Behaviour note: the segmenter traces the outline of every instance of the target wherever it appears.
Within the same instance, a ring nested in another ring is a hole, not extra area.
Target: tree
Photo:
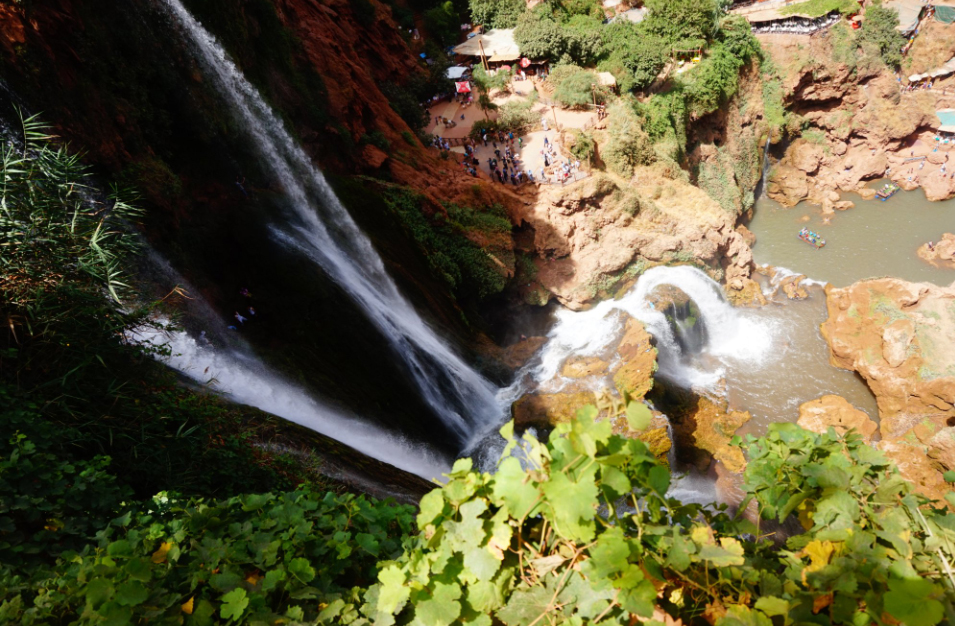
[[[554,99],[566,107],[577,108],[584,108],[593,104],[594,96],[598,102],[603,102],[606,97],[606,89],[596,84],[598,79],[592,71],[580,71],[569,76],[560,82],[554,92]]]
[[[613,56],[627,72],[627,80],[621,83],[621,89],[642,89],[650,85],[664,67],[668,57],[668,51],[662,40],[656,37],[639,38],[635,37],[629,41],[627,46],[619,49]]]
[[[514,33],[515,41],[520,48],[522,54],[533,59],[558,59],[566,50],[567,44],[564,30],[542,4],[541,5],[531,11],[524,12],[518,20]]]
[[[469,0],[469,6],[473,23],[481,24],[488,28],[514,28],[517,24],[519,18],[526,8],[525,0]]]
[[[905,43],[905,38],[897,31],[898,21],[898,10],[884,7],[879,3],[869,6],[865,11],[863,23],[859,38],[860,43],[869,43],[878,48],[882,59],[889,67],[896,69],[900,67],[902,59],[901,51]]]
[[[424,12],[423,19],[427,33],[444,47],[456,42],[460,20],[451,0],[448,0]]]
[[[606,147],[602,152],[603,158],[612,172],[627,178],[633,177],[635,167],[652,163],[655,159],[653,146],[642,126],[642,121],[636,114],[629,103],[621,100],[610,107],[608,112],[609,122],[609,140]]]
[[[739,71],[744,62],[735,56],[724,45],[718,45],[713,47],[709,54],[699,66],[692,72],[686,91],[691,110],[697,116],[705,115],[714,111],[736,93],[739,83]]]
[[[668,46],[682,41],[697,40],[708,41],[714,35],[718,21],[719,13],[715,0],[646,0],[646,6],[650,11],[641,26],[645,32],[662,38]]]

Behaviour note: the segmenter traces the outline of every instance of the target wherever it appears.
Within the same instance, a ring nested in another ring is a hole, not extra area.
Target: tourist
[[[236,311],[234,315],[235,319],[241,324],[244,324],[247,320],[247,318],[243,317],[241,314]]]

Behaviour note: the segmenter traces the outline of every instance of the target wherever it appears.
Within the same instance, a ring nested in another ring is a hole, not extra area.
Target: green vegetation
[[[604,87],[598,84],[597,77],[594,73],[575,66],[557,66],[551,76],[555,85],[553,98],[565,107],[570,108],[587,108],[593,106],[595,99],[597,103],[604,103],[610,92]]]
[[[486,29],[513,28],[517,25],[519,16],[524,12],[526,5],[523,0],[467,0],[473,23],[484,25]]]
[[[502,207],[493,205],[480,210],[451,203],[444,204],[444,212],[435,211],[430,217],[421,209],[425,199],[408,189],[393,187],[385,190],[384,197],[387,207],[399,218],[411,239],[417,243],[419,251],[426,259],[432,271],[459,300],[474,297],[484,299],[503,290],[507,282],[506,264],[513,268],[513,252],[507,249],[500,235],[511,232],[511,225]],[[468,237],[473,232],[481,234],[488,244],[483,247]]]
[[[783,7],[778,11],[782,15],[797,15],[812,18],[825,16],[834,11],[838,11],[844,15],[849,15],[859,12],[859,4],[853,0],[805,0],[807,1],[788,5]]]
[[[626,178],[630,178],[633,174],[635,167],[652,163],[656,157],[649,137],[642,127],[641,120],[628,103],[621,101],[610,106],[608,110],[609,122],[608,126],[609,140],[602,154],[603,159],[611,171]]]
[[[947,508],[930,508],[882,455],[856,435],[816,434],[790,424],[773,424],[765,437],[741,442],[750,460],[743,477],[746,497],[738,511],[754,500],[761,520],[801,524],[804,531],[774,543],[772,533],[721,506],[686,505],[668,496],[672,473],[640,441],[612,434],[611,420],[593,421],[599,410],[586,406],[572,422],[558,425],[544,443],[526,433],[520,440],[525,465],[509,453],[518,445],[511,422],[501,432],[510,441],[494,474],[475,471],[469,458],[456,461],[446,484],[424,496],[414,522],[409,508],[306,489],[210,501],[184,500],[163,493],[134,506],[120,503],[101,467],[86,474],[100,483],[99,496],[81,513],[66,511],[63,522],[73,525],[75,516],[101,529],[86,544],[27,574],[4,569],[0,613],[7,622],[67,624],[82,617],[116,623],[148,623],[493,624],[626,624],[667,615],[689,622],[706,614],[718,626],[784,623],[873,624],[898,622],[932,626],[951,613],[955,518]],[[653,416],[644,404],[601,406],[624,417],[633,431],[646,430]],[[7,473],[22,463],[45,463],[22,438],[2,466]],[[50,546],[28,540],[18,545],[41,552]]]
[[[577,129],[572,129],[569,131],[573,139],[573,143],[569,149],[572,155],[583,162],[591,162],[595,153],[595,143],[592,135],[584,131]]]
[[[905,38],[897,31],[898,21],[898,10],[883,7],[880,2],[868,7],[865,12],[862,28],[859,35],[860,42],[870,44],[878,50],[884,63],[891,68],[896,69],[900,67],[902,59],[902,48],[905,44]]]

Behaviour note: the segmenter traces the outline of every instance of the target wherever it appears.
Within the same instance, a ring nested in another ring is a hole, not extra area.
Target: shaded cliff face
[[[275,368],[297,381],[412,436],[441,443],[447,438],[397,366],[381,351],[382,339],[353,301],[313,265],[269,238],[267,226],[288,215],[282,190],[260,165],[246,137],[158,2],[127,3],[58,1],[38,5],[0,4],[0,49],[7,88],[29,112],[40,110],[109,179],[131,183],[143,192],[147,214],[142,228],[148,240],[226,320],[252,303],[258,312],[255,324],[243,327],[242,333]],[[403,290],[441,327],[465,339],[473,334],[445,286],[433,278],[418,248],[400,234],[401,226],[379,192],[388,185],[413,185],[419,193],[421,214],[436,215],[445,211],[438,199],[480,200],[485,205],[507,201],[423,150],[377,87],[387,76],[398,82],[418,65],[382,7],[374,4],[375,20],[360,25],[349,5],[251,0],[238,3],[196,0],[187,4],[232,53],[248,77],[279,112],[307,150],[327,171],[343,202],[374,239]],[[156,295],[166,295],[173,285],[166,276],[155,275]],[[370,144],[367,136],[378,130],[390,146],[387,152]],[[371,175],[383,183],[370,185],[354,176]],[[238,294],[245,287],[254,295],[251,302]]]

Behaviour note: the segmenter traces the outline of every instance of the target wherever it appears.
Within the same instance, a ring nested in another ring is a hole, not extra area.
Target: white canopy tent
[[[462,66],[453,66],[448,68],[447,73],[447,78],[452,80],[456,80],[460,79],[463,75],[469,71],[469,68]]]

